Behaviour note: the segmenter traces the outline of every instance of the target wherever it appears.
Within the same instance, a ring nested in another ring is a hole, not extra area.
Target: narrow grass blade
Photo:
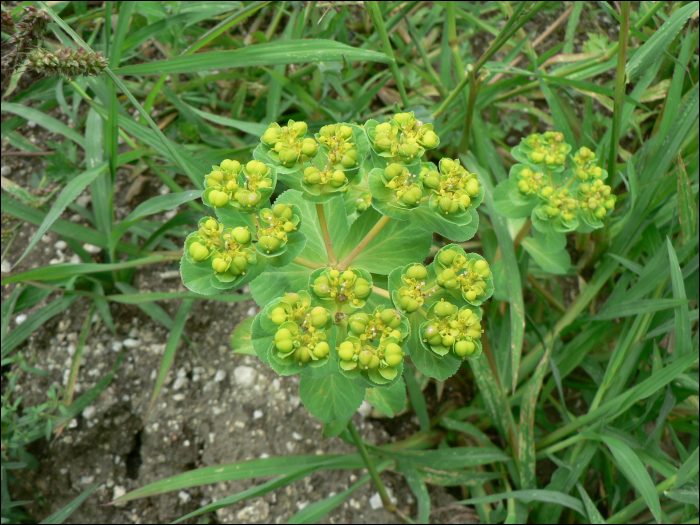
[[[621,472],[627,479],[639,492],[646,501],[647,505],[658,522],[661,523],[661,508],[658,494],[654,485],[645,467],[639,458],[627,444],[618,438],[605,434],[600,434],[601,438],[611,451]]]
[[[679,154],[676,161],[678,180],[677,186],[678,190],[678,201],[680,221],[683,243],[684,245],[691,240],[696,234],[697,230],[698,212],[693,193],[692,188],[684,162],[680,154]]]
[[[374,1],[366,1],[364,4],[374,27],[381,41],[384,52],[389,59],[389,65],[404,106],[407,109],[410,105],[403,82],[403,76],[397,65],[391,43],[389,39],[385,23],[383,17],[380,12],[378,2]],[[349,56],[348,60],[353,60]]]
[[[163,385],[166,376],[171,367],[175,357],[175,352],[179,343],[188,316],[194,304],[194,299],[184,299],[176,315],[166,347],[149,406],[143,419],[143,425],[147,421]]]
[[[686,306],[686,318],[688,313],[687,307],[688,303],[687,299],[683,298],[675,298],[673,299],[653,299],[639,300],[635,303],[629,304],[623,303],[604,308],[599,314],[595,316],[594,320],[610,320],[620,318],[640,315],[679,307]]]
[[[453,447],[426,451],[404,452],[391,451],[386,449],[381,449],[381,453],[387,457],[399,460],[408,460],[414,465],[442,469],[452,469],[485,465],[498,462],[508,462],[513,459],[500,449],[493,447]]]
[[[293,524],[311,524],[316,523],[323,519],[329,512],[344,502],[352,493],[370,480],[370,475],[365,475],[357,482],[352,485],[346,490],[336,495],[314,503],[309,505],[290,518],[286,523]],[[377,471],[381,471],[389,466],[392,462],[383,462],[377,466]]]
[[[20,325],[9,333],[6,337],[2,345],[1,355],[4,357],[30,336],[33,332],[47,321],[67,309],[79,296],[68,296],[56,299],[28,318]]]
[[[17,266],[36,245],[53,223],[63,212],[80,194],[84,189],[108,167],[106,163],[102,164],[94,168],[88,170],[71,180],[59,195],[51,209],[47,214],[35,235],[23,253],[13,266]]]
[[[41,522],[41,524],[61,524],[97,489],[100,484],[98,483],[84,492],[70,503]]]
[[[420,427],[422,432],[429,432],[430,428],[430,421],[427,409],[427,405],[419,384],[415,377],[413,370],[408,367],[404,367],[404,378],[411,402],[414,410],[419,421]]]
[[[648,183],[661,177],[666,171],[672,160],[677,154],[681,146],[693,129],[697,132],[697,121],[700,108],[700,84],[696,83],[688,92],[671,126],[667,135],[659,138],[660,142],[656,150],[647,161],[647,166],[641,178],[641,182]]]
[[[132,1],[124,1],[120,3],[117,25],[115,30],[111,48],[109,67],[114,68],[119,67],[123,49],[123,43],[127,34],[136,2]]]
[[[178,260],[182,257],[182,253],[175,253],[169,252],[162,254],[158,254],[142,258],[119,263],[106,264],[92,263],[78,264],[66,263],[58,264],[40,268],[19,274],[12,275],[2,281],[2,285],[27,280],[40,281],[57,280],[72,276],[93,273],[106,272],[138,267],[145,265],[165,262],[169,261]]]
[[[123,67],[113,71],[119,75],[155,75],[185,73],[239,67],[254,67],[311,62],[342,61],[344,56],[348,61],[363,61],[388,63],[392,60],[384,54],[369,50],[352,47],[332,40],[316,39],[296,40],[280,41],[254,45],[239,49],[207,52],[193,55],[187,55],[164,60]]]
[[[110,202],[111,186],[111,174],[105,171],[90,183],[90,191],[92,199],[92,208],[97,229],[108,235],[112,225],[112,219]],[[86,168],[91,169],[96,168],[104,162],[104,128],[103,121],[99,114],[92,107],[88,113],[85,130],[86,142]]]
[[[111,502],[113,504],[120,503],[146,497],[150,497],[172,491],[185,489],[206,484],[211,484],[220,482],[294,473],[302,469],[322,465],[324,469],[352,469],[363,468],[364,464],[359,453],[350,455],[292,456],[267,458],[201,468],[166,478],[135,490]]]
[[[635,53],[628,62],[625,70],[627,78],[627,82],[631,82],[645,71],[666,51],[689,18],[691,17],[693,13],[698,11],[698,7],[697,3],[691,2],[676,11]]]
[[[0,330],[0,335],[3,347],[5,343],[5,339],[11,318],[18,300],[19,296],[24,289],[24,285],[18,285],[13,290],[9,297],[4,301],[2,303],[0,318],[1,325]]]
[[[600,525],[605,524],[605,520],[598,510],[596,506],[584,488],[581,483],[577,483],[577,488],[582,498],[588,514],[588,518],[590,523],[595,525],[599,524]]]
[[[154,197],[142,203],[117,225],[110,236],[110,246],[116,246],[116,244],[127,231],[135,224],[146,217],[154,214],[173,209],[183,204],[200,198],[202,194],[202,190],[190,190],[182,192],[171,193]]]
[[[17,115],[29,121],[33,121],[47,130],[64,136],[74,142],[85,150],[85,140],[78,132],[40,110],[9,102],[3,102],[2,107],[2,111]]]
[[[237,302],[251,299],[253,295],[247,294],[222,294],[214,296],[206,296],[190,292],[154,292],[150,293],[142,293],[132,294],[112,295],[106,296],[107,300],[127,304],[138,304],[147,302],[167,300],[193,298],[193,299],[210,300],[226,302]]]
[[[161,324],[170,330],[173,330],[174,325],[173,320],[163,308],[156,304],[151,302],[147,302],[145,303],[136,303],[137,307],[148,315],[157,322]],[[125,282],[116,282],[116,286],[120,291],[131,294],[139,293],[137,289]],[[183,336],[186,340],[188,339]]]
[[[689,318],[689,307],[686,298],[686,294],[685,283],[681,272],[676,253],[669,238],[667,238],[667,247],[669,259],[673,294],[675,300],[681,303],[675,307],[675,354],[678,356],[683,356],[689,353],[692,348],[691,340],[692,336]]]
[[[676,475],[676,481],[675,479],[676,486],[681,486],[692,479],[696,475],[697,475],[700,468],[700,464],[698,460],[700,455],[698,446],[694,451],[681,466]]]
[[[535,439],[534,441],[535,418],[538,397],[541,390],[544,376],[547,370],[551,346],[547,346],[545,353],[525,389],[521,403],[520,422],[518,432],[520,459],[519,463],[521,488],[525,490],[535,489],[537,485],[536,468]]]
[[[417,469],[410,461],[400,460],[398,465],[414,495],[416,498],[418,506],[418,523],[425,524],[429,523],[430,509],[431,505],[430,498],[426,485]]]
[[[537,490],[518,490],[464,500],[456,503],[464,505],[472,505],[480,503],[492,503],[511,498],[526,501],[531,500],[562,505],[575,511],[585,518],[587,517],[585,508],[581,501],[572,496],[553,490],[535,489]]]
[[[258,1],[243,7],[238,11],[222,21],[210,29],[189,46],[182,54],[187,55],[192,53],[205,46],[214,39],[234,26],[246,18],[250,16],[266,5],[271,1]]]
[[[174,521],[172,523],[176,524],[190,518],[195,517],[208,512],[212,512],[224,507],[232,505],[238,502],[248,499],[262,496],[278,488],[288,485],[305,477],[322,467],[316,465],[315,467],[303,469],[293,473],[279,477],[257,486],[252,487],[239,493],[219,499],[193,512],[189,513]]]

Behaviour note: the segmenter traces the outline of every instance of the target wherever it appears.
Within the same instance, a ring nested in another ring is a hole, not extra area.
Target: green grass
[[[202,176],[223,158],[248,158],[270,121],[305,120],[313,132],[328,123],[358,121],[393,114],[395,104],[434,124],[444,155],[462,159],[487,188],[477,234],[471,245],[499,270],[496,294],[484,311],[484,358],[462,368],[455,383],[469,403],[426,406],[419,380],[407,384],[422,431],[402,442],[383,447],[365,446],[378,467],[402,472],[419,504],[413,515],[424,523],[430,509],[425,482],[462,487],[465,505],[474,506],[483,522],[696,522],[698,518],[698,50],[697,3],[623,3],[619,13],[598,2],[575,7],[538,46],[533,43],[569,6],[551,2],[387,2],[341,6],[318,2],[243,2],[189,10],[188,4],[103,3],[64,2],[47,9],[53,19],[44,46],[51,49],[59,42],[100,51],[109,58],[109,69],[98,78],[41,78],[14,88],[3,101],[2,139],[18,149],[31,148],[16,130],[28,120],[61,135],[78,149],[74,168],[44,173],[31,187],[2,186],[2,210],[19,221],[2,234],[9,247],[23,222],[40,226],[35,238],[21,252],[28,258],[43,233],[53,230],[83,258],[84,264],[49,266],[4,277],[2,320],[3,366],[28,369],[18,350],[35,329],[79,299],[113,328],[108,302],[131,302],[172,331],[160,376],[169,369],[193,300],[209,300],[195,294],[141,296],[130,284],[140,265],[178,259],[185,234],[197,224]],[[618,205],[604,229],[567,236],[572,265],[559,274],[515,239],[524,222],[497,214],[493,192],[515,162],[509,150],[531,131],[561,130],[575,149],[586,145],[604,160]],[[74,402],[69,388],[45,407],[13,407],[12,380],[3,393],[2,518],[21,521],[20,506],[10,507],[5,474],[17,468],[25,444],[49,436],[109,385],[113,371]],[[360,468],[360,456],[327,457],[323,460],[273,458],[227,467],[221,475],[210,469],[187,473],[125,495],[125,500],[241,477],[284,476],[227,501],[227,505],[273,490],[322,468]],[[118,167],[159,178],[172,193],[148,200],[120,221],[114,216],[114,181]],[[304,509],[293,520],[308,522],[320,519],[351,495],[349,491]],[[11,317],[53,294],[52,301],[8,334]],[[59,106],[77,121],[73,130],[46,113]],[[104,262],[96,263],[79,246],[86,241],[104,249]],[[96,214],[74,205],[74,199],[88,187]],[[165,223],[151,216],[185,203],[189,208]],[[174,320],[155,301],[183,299]],[[66,209],[85,216],[89,228],[59,218]],[[42,201],[29,191],[52,185],[61,189]],[[624,36],[622,42],[608,42],[607,27]],[[243,295],[223,295],[216,300],[244,299]],[[435,237],[435,249],[451,240]],[[21,16],[21,5],[12,10],[16,22]],[[57,151],[50,160],[64,167]]]

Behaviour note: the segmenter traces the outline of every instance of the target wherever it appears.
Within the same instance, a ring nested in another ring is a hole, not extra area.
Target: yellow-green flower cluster
[[[387,122],[378,124],[372,120],[373,125],[366,126],[372,146],[379,156],[391,159],[395,162],[406,164],[412,164],[423,156],[426,149],[432,149],[438,146],[440,142],[438,135],[434,132],[432,124],[427,124],[415,118],[414,112],[408,113],[397,113]]]
[[[305,183],[311,186],[320,186],[321,188],[328,184],[333,188],[339,188],[346,184],[347,178],[345,174],[342,170],[335,169],[331,166],[321,170],[312,165],[304,169],[303,175]]]
[[[383,170],[382,176],[382,180],[387,188],[393,190],[396,203],[405,208],[413,208],[419,206],[423,195],[423,190],[420,176],[412,173],[406,168],[400,164],[396,163],[392,163]]]
[[[449,302],[443,300],[434,304],[431,310],[434,319],[422,325],[422,334],[423,340],[436,355],[444,356],[451,351],[460,358],[477,357],[481,351],[481,344],[480,339],[483,331],[480,321],[480,315],[469,307],[464,307],[458,310],[456,306]]]
[[[458,251],[450,249],[443,249],[439,253],[434,266],[437,277],[436,281],[438,285],[450,291],[458,292],[464,300],[470,304],[478,306],[493,293],[493,280],[488,263],[479,256],[473,254],[468,257]]]
[[[269,254],[285,246],[288,240],[287,235],[298,229],[298,217],[294,218],[292,207],[286,204],[278,203],[271,209],[262,209],[260,213],[260,220],[258,224],[258,241],[257,246],[258,250],[262,250]]]
[[[406,313],[410,313],[414,312],[424,304],[425,300],[423,289],[426,283],[427,271],[425,267],[419,264],[414,264],[404,271],[401,277],[404,285],[399,288],[399,293],[398,306]]]
[[[339,367],[347,376],[352,377],[360,373],[364,373],[368,379],[377,384],[385,384],[399,375],[404,353],[400,345],[409,334],[408,321],[395,310],[378,306],[371,315],[360,311],[348,317],[347,321],[348,337],[338,347]]]
[[[480,184],[476,175],[469,172],[461,165],[459,160],[444,158],[439,162],[439,172],[428,170],[423,173],[423,186],[431,190],[430,200],[432,209],[439,211],[442,215],[452,215],[463,214],[468,207],[472,205],[472,199],[478,196],[480,192]]]
[[[576,179],[581,182],[598,179],[605,179],[608,173],[596,164],[596,154],[586,147],[582,147],[578,152],[572,156],[575,165],[574,170]]]
[[[252,237],[247,227],[237,227],[224,230],[222,236],[224,240],[224,246],[218,251],[213,254],[212,261],[212,267],[217,274],[229,274],[232,276],[245,275],[249,265],[255,263],[255,256],[249,249],[252,242]]]
[[[531,169],[523,165],[519,165],[521,168],[517,175],[518,179],[518,190],[524,195],[533,195],[538,193],[544,186],[548,184],[547,177],[540,171],[535,172]]]
[[[287,167],[291,167],[297,164],[300,158],[307,161],[318,153],[318,143],[312,138],[303,138],[307,130],[307,124],[304,122],[297,122],[290,120],[287,126],[281,126],[276,123],[271,124],[261,138],[261,141],[270,148],[270,155]]]
[[[343,169],[349,170],[358,166],[359,156],[359,152],[356,144],[352,141],[353,137],[353,127],[339,123],[327,125],[322,127],[316,137],[318,141],[326,148],[326,154],[328,158],[329,164],[338,170]],[[341,186],[344,181],[339,183],[336,187]],[[332,176],[336,175],[334,170]]]
[[[191,259],[198,262],[202,262],[210,257],[213,252],[218,250],[224,245],[222,236],[225,226],[212,217],[204,217],[199,222],[199,228],[195,235],[191,236],[186,243],[187,252]]]
[[[244,168],[238,161],[226,159],[210,173],[205,178],[207,189],[204,194],[204,202],[216,208],[222,208],[231,203],[233,207],[247,212],[254,211],[263,199],[263,194],[271,193],[274,183],[271,175],[272,169],[262,162],[255,160],[248,162]]]
[[[274,343],[272,356],[281,364],[286,364],[296,361],[302,364],[312,362],[327,362],[329,358],[330,346],[327,341],[327,332],[332,328],[331,313],[326,309],[320,306],[313,307],[307,294],[288,293],[276,304],[268,307],[269,318],[278,328],[274,335]]]
[[[524,150],[530,162],[537,165],[542,164],[546,166],[550,169],[556,169],[563,166],[567,155],[570,150],[570,146],[564,142],[564,135],[560,132],[547,132],[543,134],[532,134],[523,140]]]
[[[545,202],[538,207],[540,219],[561,217],[563,221],[568,222],[573,221],[577,216],[577,212],[579,205],[579,199],[572,197],[568,187],[555,189],[550,186],[545,186],[539,193],[540,198]]]
[[[363,278],[361,272],[349,268],[342,272],[336,269],[327,269],[323,270],[315,277],[314,282],[310,285],[313,291],[321,300],[333,300],[344,305],[348,305],[353,308],[361,308],[365,303],[371,292],[371,284],[367,279]]]
[[[616,201],[616,195],[611,193],[612,190],[610,186],[604,184],[602,180],[596,179],[590,183],[584,183],[579,186],[578,191],[578,196],[580,204],[580,209],[585,213],[590,213],[595,219],[602,220],[608,213],[614,209]]]

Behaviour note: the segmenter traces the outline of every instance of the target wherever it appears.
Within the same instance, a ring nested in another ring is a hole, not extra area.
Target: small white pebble
[[[82,417],[87,420],[93,419],[95,416],[97,412],[96,408],[93,406],[87,406],[82,412]]]
[[[0,175],[4,176],[8,176],[12,173],[12,169],[8,166],[2,166],[2,168],[0,168]]]
[[[258,311],[256,307],[250,307],[247,312],[248,317],[252,317],[256,315]]]
[[[308,499],[307,501],[299,502],[298,501],[297,506],[299,510],[303,510],[309,503]]]
[[[81,484],[86,485],[93,483],[95,476],[85,476],[81,477]]]
[[[173,400],[177,402],[180,402],[184,400],[185,399],[185,395],[181,393],[179,393],[174,395],[173,396]]]
[[[122,350],[123,346],[123,343],[118,341],[113,341],[111,345],[111,347],[114,352],[118,352]]]
[[[35,121],[30,121],[32,120],[28,121],[26,123],[29,128],[35,128],[37,124]]]
[[[381,497],[377,491],[369,500],[370,505],[372,509],[373,510],[377,510],[383,507],[382,500],[381,502]]]
[[[216,382],[221,382],[226,378],[226,374],[227,375],[225,370],[218,370],[215,375],[214,380]]]
[[[11,264],[8,262],[10,261],[5,260],[4,262],[3,260],[0,266],[0,271],[3,273],[10,273],[11,271]]]
[[[15,321],[17,325],[19,325],[26,321],[27,317],[27,315],[25,314],[20,314],[16,316]]]
[[[299,433],[295,432],[293,432],[292,435],[293,439],[297,441],[301,441],[303,438]]]
[[[237,384],[244,388],[253,386],[255,382],[257,375],[257,371],[251,367],[245,366],[238,366],[234,371],[234,377]]]
[[[93,255],[101,252],[102,248],[93,245],[88,243],[86,243],[82,245],[86,252]]]
[[[178,494],[178,498],[179,498],[181,504],[185,504],[191,501],[192,497],[188,492],[184,491],[180,491]]]
[[[187,384],[188,380],[186,377],[177,377],[172,387],[173,390],[179,390],[183,388]]]
[[[255,419],[259,419],[263,417],[263,411],[261,410],[255,410],[253,413],[253,418]]]
[[[127,348],[132,349],[136,348],[140,346],[140,341],[135,339],[129,338],[126,339],[122,341],[123,346]]]
[[[120,485],[116,485],[114,486],[113,495],[113,500],[115,500],[125,495],[126,493],[126,488]]]
[[[59,240],[54,244],[55,248],[62,251],[67,249],[68,245],[64,240]]]
[[[270,458],[269,454],[265,453],[263,453],[260,455],[260,459]]]

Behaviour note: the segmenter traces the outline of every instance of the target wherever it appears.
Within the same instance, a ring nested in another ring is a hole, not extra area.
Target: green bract
[[[250,284],[252,295],[262,309],[252,323],[251,340],[257,356],[281,375],[301,374],[300,397],[309,410],[327,423],[359,407],[366,389],[405,389],[402,377],[406,356],[423,374],[443,381],[457,371],[463,359],[480,355],[481,314],[478,307],[493,294],[493,277],[486,261],[477,254],[466,254],[458,244],[446,244],[432,264],[424,266],[435,232],[452,242],[470,240],[478,226],[477,208],[485,195],[477,175],[464,168],[459,160],[443,158],[436,163],[420,162],[426,151],[439,146],[439,138],[430,123],[423,123],[407,112],[394,114],[383,124],[369,120],[364,127],[351,123],[325,124],[310,138],[307,123],[290,121],[286,126],[270,124],[253,153],[254,160],[224,160],[204,177],[203,203],[215,209],[217,215],[200,219],[197,230],[187,237],[181,267],[184,284],[193,291],[211,295]],[[593,182],[579,190],[595,220],[598,200],[606,210],[606,188]],[[272,199],[278,176],[290,189]],[[342,410],[324,406],[324,398],[342,404]],[[591,171],[589,155],[580,155],[583,168]],[[544,199],[535,191],[533,198],[544,205]],[[382,399],[381,393],[368,399]]]

